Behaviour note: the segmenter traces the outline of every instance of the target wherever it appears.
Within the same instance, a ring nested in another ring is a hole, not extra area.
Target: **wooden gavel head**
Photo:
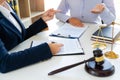
[[[113,74],[115,70],[114,66],[108,61],[104,59],[102,51],[103,50],[97,49],[93,51],[94,57],[94,61],[92,61],[86,62],[85,66],[85,70],[89,73],[95,76],[104,77],[109,76]]]
[[[99,66],[103,64],[104,63],[104,59],[102,51],[103,50],[97,49],[93,51],[94,56],[96,64],[96,66]]]
[[[85,63],[85,70],[89,73],[96,76],[101,76],[102,77],[112,75],[114,72],[114,67],[109,61],[105,60],[104,60],[102,52],[100,49],[97,49],[93,51],[94,55],[94,57],[88,59],[74,64],[63,67],[50,72],[49,74],[48,72],[48,75],[52,75],[58,73],[69,69],[82,64]]]

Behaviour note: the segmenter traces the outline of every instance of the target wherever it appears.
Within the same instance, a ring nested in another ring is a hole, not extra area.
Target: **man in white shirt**
[[[108,25],[112,23],[115,19],[116,18],[114,4],[113,0],[62,0],[58,8],[58,10],[62,11],[56,14],[56,18],[60,20],[61,21],[65,22],[69,22],[71,24],[75,26],[84,26],[83,22],[88,23],[94,23],[98,24],[101,23],[101,19],[105,24],[109,24]],[[65,14],[69,11],[70,11],[70,15]]]

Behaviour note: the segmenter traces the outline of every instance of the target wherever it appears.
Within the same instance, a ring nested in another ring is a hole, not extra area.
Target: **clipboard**
[[[50,39],[50,40],[46,42],[50,43],[49,42],[62,43],[64,45],[59,52],[55,55],[52,56],[62,56],[75,55],[83,55],[84,53],[84,51],[79,41],[77,40],[79,39],[75,39],[63,38],[53,38],[55,39]],[[41,44],[45,42],[47,41],[41,41],[43,42],[39,41],[33,41],[32,46],[33,47]],[[53,44],[54,44],[55,43],[53,43]]]
[[[80,38],[81,35],[87,30],[88,26],[80,27],[70,25],[72,24],[66,23],[65,24],[61,26],[61,27],[50,34],[49,36],[57,37],[66,38],[75,39]]]

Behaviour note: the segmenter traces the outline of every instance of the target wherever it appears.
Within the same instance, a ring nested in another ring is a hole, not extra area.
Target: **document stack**
[[[115,24],[113,29],[113,26],[110,26],[104,27],[100,29],[99,29],[92,34],[91,40],[96,41],[96,40],[100,42],[110,43],[114,43],[114,42],[120,35],[120,26],[116,25]],[[113,33],[112,34],[112,32],[113,32]]]

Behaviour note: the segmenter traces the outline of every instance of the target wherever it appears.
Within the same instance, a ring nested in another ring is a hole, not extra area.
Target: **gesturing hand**
[[[91,11],[92,13],[99,14],[104,11],[105,7],[105,5],[101,3],[102,4],[97,4]]]
[[[44,21],[47,21],[53,19],[55,13],[60,11],[52,9],[50,9],[48,10],[41,15],[43,16],[41,16]]]

